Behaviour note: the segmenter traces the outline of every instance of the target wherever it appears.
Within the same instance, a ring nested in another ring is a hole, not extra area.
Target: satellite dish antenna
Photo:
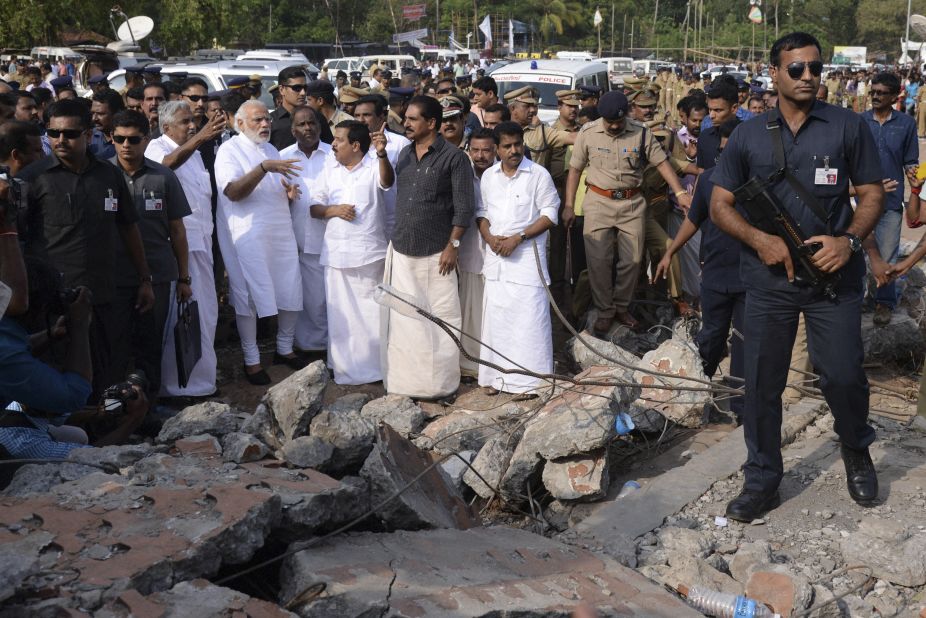
[[[123,41],[130,41],[136,43],[151,34],[154,28],[154,22],[150,17],[144,16],[137,16],[128,19],[120,25],[117,31],[117,37]]]
[[[926,41],[926,17],[919,14],[913,14],[910,19],[910,27],[921,41]]]

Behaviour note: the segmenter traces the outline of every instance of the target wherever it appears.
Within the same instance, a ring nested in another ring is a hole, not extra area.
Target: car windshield
[[[540,99],[539,107],[557,108],[558,100],[555,93],[559,90],[572,88],[572,78],[566,76],[544,75],[531,75],[532,79],[528,80],[522,75],[491,75],[496,80],[499,90],[498,94],[500,99],[507,93],[528,86],[538,89]]]
[[[612,65],[613,67],[612,71],[623,72],[632,72],[633,68],[631,61],[613,61]]]

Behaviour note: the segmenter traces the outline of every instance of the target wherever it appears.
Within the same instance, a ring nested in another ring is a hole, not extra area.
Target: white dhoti
[[[458,348],[451,338],[435,324],[425,319],[406,316],[392,310],[385,310],[386,316],[382,340],[388,342],[384,382],[387,392],[417,398],[439,398],[452,394],[458,389],[460,380],[460,356]],[[400,254],[390,248],[391,266],[386,273],[386,281],[399,291],[415,298],[422,308],[445,321],[453,327],[460,328],[462,324],[457,277],[455,272],[445,276],[439,273],[440,254],[422,257],[413,257]]]
[[[185,388],[179,388],[173,330],[178,318],[178,309],[176,301],[172,300],[165,328],[165,339],[161,367],[162,377],[160,395],[165,396],[205,396],[213,394],[216,390],[217,359],[214,344],[218,313],[218,304],[214,282],[212,249],[205,251],[189,251],[188,263],[192,292],[191,300],[197,301],[200,321],[202,356],[195,366]],[[176,298],[175,284],[171,289],[172,299]]]
[[[380,306],[374,301],[374,291],[383,278],[385,260],[379,260],[373,263],[353,268],[343,268],[325,267],[325,280],[327,299],[327,317],[329,337],[328,365],[334,371],[334,379],[337,384],[366,384],[382,380],[380,334]]]
[[[481,339],[484,285],[484,278],[482,274],[458,270],[459,281],[462,327],[464,335],[460,337],[463,347],[467,353],[474,357],[478,357],[480,352],[480,345],[477,340]],[[469,360],[461,354],[460,359],[461,374],[477,378],[479,369],[478,363]],[[469,334],[472,338],[465,336]]]
[[[309,351],[326,350],[328,343],[328,334],[326,308],[325,275],[325,268],[319,262],[320,254],[300,253],[299,257],[302,285],[303,308],[299,315],[295,335],[295,344],[300,350]]]
[[[553,357],[549,303],[544,288],[488,279],[485,282],[483,320],[481,358],[507,369],[517,369],[522,367],[537,373],[548,374],[553,372]],[[544,380],[518,373],[507,374],[480,364],[478,381],[479,385],[510,393],[522,393],[531,391],[546,384]]]

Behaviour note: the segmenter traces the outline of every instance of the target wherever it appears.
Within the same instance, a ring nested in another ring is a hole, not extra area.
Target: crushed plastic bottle
[[[625,412],[620,412],[615,417],[615,430],[618,435],[626,435],[636,428],[630,415]]]
[[[780,618],[780,614],[775,614],[762,603],[744,596],[716,591],[694,585],[687,592],[687,601],[691,606],[705,614],[719,618]]]
[[[623,497],[632,492],[641,488],[641,486],[636,480],[630,480],[625,482],[621,490],[617,496],[618,499]]]

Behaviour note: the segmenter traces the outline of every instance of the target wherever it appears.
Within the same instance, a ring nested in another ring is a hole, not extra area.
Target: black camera
[[[26,182],[20,179],[14,178],[7,166],[0,166],[0,180],[6,182],[9,186],[6,200],[0,202],[5,209],[6,224],[9,225],[16,223],[20,213],[26,212],[28,202],[27,197],[28,191]]]
[[[125,404],[129,401],[138,399],[139,395],[137,391],[133,387],[138,386],[144,393],[149,388],[149,382],[143,370],[138,370],[129,374],[124,382],[113,385],[103,391],[101,405],[102,410],[111,415],[119,415],[123,413],[125,409]]]

